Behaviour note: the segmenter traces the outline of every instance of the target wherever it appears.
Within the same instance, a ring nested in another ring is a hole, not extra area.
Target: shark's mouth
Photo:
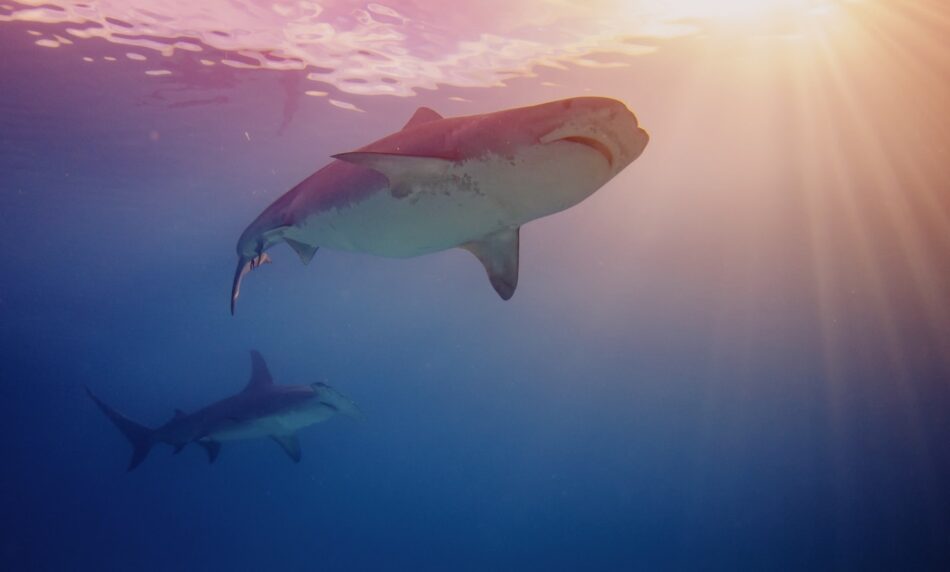
[[[609,147],[603,143],[593,138],[581,136],[571,136],[557,139],[557,141],[565,141],[586,146],[600,153],[607,161],[609,166],[613,166],[613,154]]]

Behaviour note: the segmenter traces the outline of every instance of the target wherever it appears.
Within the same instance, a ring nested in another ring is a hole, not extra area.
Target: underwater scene
[[[950,570],[950,4],[940,0],[482,0],[469,2],[409,0],[0,0],[0,571],[317,571]]]

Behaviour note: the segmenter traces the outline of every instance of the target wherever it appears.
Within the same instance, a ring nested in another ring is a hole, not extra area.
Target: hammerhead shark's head
[[[296,463],[301,460],[301,450],[296,432],[301,428],[324,421],[339,413],[361,419],[361,414],[356,404],[328,385],[320,382],[307,385],[275,385],[261,354],[252,350],[252,376],[243,391],[190,414],[177,410],[173,418],[157,429],[150,429],[131,420],[100,400],[86,387],[88,393],[98,406],[132,443],[134,449],[128,468],[130,472],[143,461],[154,444],[166,443],[174,447],[176,455],[190,442],[196,442],[207,451],[209,462],[215,462],[223,441],[269,437],[279,444]]]
[[[618,100],[598,97],[580,97],[479,115],[445,118],[429,108],[419,108],[402,130],[357,150],[332,156],[336,159],[307,178],[266,208],[245,230],[237,243],[238,262],[232,288],[231,313],[238,297],[243,276],[271,259],[265,251],[283,240],[307,263],[319,247],[364,252],[387,257],[410,257],[457,247],[471,251],[484,266],[494,289],[505,301],[513,295],[518,281],[519,229],[524,223],[569,208],[592,194],[639,156],[650,139],[631,111]]]

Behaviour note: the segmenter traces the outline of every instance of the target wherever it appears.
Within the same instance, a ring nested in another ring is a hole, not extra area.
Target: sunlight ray
[[[864,189],[873,193],[880,205],[888,205],[884,215],[889,219],[888,236],[895,237],[902,256],[895,263],[908,265],[919,304],[924,304],[931,318],[926,325],[934,334],[936,325],[950,318],[945,305],[933,288],[939,281],[928,264],[930,248],[919,231],[921,225],[912,209],[913,201],[918,200],[917,191],[924,191],[924,200],[930,195],[926,190],[907,186],[898,171],[898,163],[906,157],[903,153],[890,153],[882,143],[888,140],[888,134],[881,131],[881,121],[868,121],[872,118],[844,77],[842,69],[847,63],[839,62],[833,45],[827,40],[821,43],[827,65],[826,72],[838,97],[842,100],[849,131],[857,135],[853,140],[861,151],[862,168],[856,171],[844,162],[836,163],[836,168],[843,172],[868,172],[874,184]],[[868,230],[860,230],[867,219],[859,214],[859,199],[856,191],[843,195],[848,201],[851,224],[859,233],[863,259],[875,276],[875,291],[882,318],[888,322],[887,329],[891,338],[889,344],[897,354],[901,354],[903,345],[896,333],[895,317],[891,310],[892,304],[883,290],[884,263],[873,254],[870,248],[877,238]],[[872,35],[863,28],[855,33],[864,35],[857,40],[868,45],[882,36],[878,33]],[[904,83],[911,84],[916,80],[913,76],[905,75]],[[887,62],[889,66],[902,69],[900,63]],[[886,52],[879,57],[891,57]]]
[[[897,264],[907,264],[912,274],[911,284],[916,295],[915,303],[927,305],[929,318],[924,325],[934,334],[937,321],[943,318],[944,307],[932,296],[927,287],[934,283],[934,277],[926,263],[925,248],[913,213],[909,207],[912,196],[907,193],[897,169],[895,158],[888,154],[881,142],[887,140],[879,127],[881,123],[866,120],[870,116],[841,70],[852,64],[840,56],[831,40],[820,43],[823,56],[819,63],[824,66],[823,74],[831,79],[832,96],[844,104],[835,107],[844,109],[843,125],[858,145],[859,158],[848,155],[843,148],[832,148],[831,174],[836,184],[831,187],[844,210],[848,228],[853,236],[863,281],[868,281],[875,315],[880,323],[893,386],[902,403],[901,411],[915,451],[915,460],[921,464],[922,474],[933,500],[939,485],[934,479],[933,451],[929,449],[921,416],[921,389],[914,378],[905,337],[901,332],[897,304],[898,296],[892,280],[885,280],[885,275],[893,275]],[[866,215],[868,207],[860,208],[870,198],[877,198],[876,206],[887,205],[883,215],[887,223],[885,236],[880,236],[880,227],[872,228]],[[888,237],[896,238],[898,250],[902,255],[899,260],[887,260],[882,255],[884,243]],[[871,185],[859,184],[850,173],[860,173],[866,170],[871,178]],[[877,37],[864,28],[855,31],[867,46]],[[939,514],[932,509],[931,518],[939,518]]]

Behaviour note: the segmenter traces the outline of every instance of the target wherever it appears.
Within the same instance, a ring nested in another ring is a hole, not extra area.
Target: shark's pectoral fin
[[[173,446],[175,447],[173,453],[175,455],[179,454],[185,447],[188,443],[180,443]]]
[[[508,300],[514,295],[518,280],[520,228],[506,229],[487,235],[481,239],[464,244],[460,246],[476,256],[485,268],[493,287],[503,300]]]
[[[419,186],[432,183],[446,176],[454,163],[451,159],[441,157],[359,151],[338,154],[331,156],[336,159],[348,162],[375,170],[386,176],[389,181],[391,191],[394,197],[401,198],[407,197]]]
[[[310,262],[317,251],[318,247],[314,246],[285,237],[284,240],[298,255],[302,263],[306,265]]]
[[[201,440],[197,442],[206,450],[208,457],[209,463],[214,463],[220,452],[221,446],[220,442],[209,440]]]
[[[292,460],[296,463],[300,462],[302,454],[299,440],[296,433],[285,435],[272,435],[271,438],[280,445]]]

